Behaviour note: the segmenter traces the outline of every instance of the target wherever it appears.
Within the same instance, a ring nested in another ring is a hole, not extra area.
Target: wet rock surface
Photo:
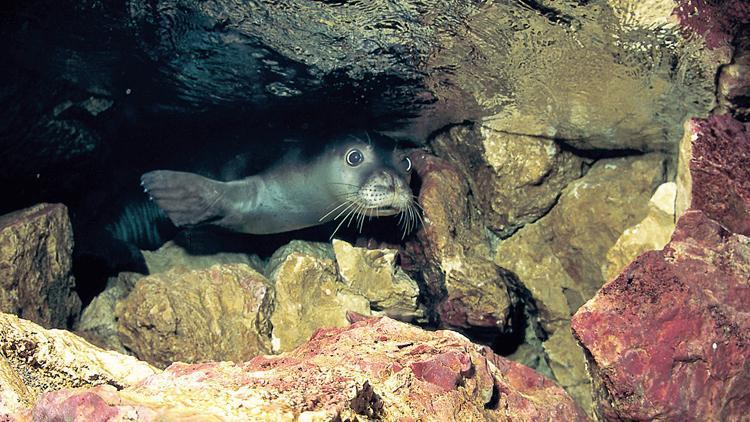
[[[74,290],[75,284],[72,273],[73,234],[66,207],[61,204],[41,204],[30,208],[0,216],[0,311],[15,314],[44,326],[61,328],[76,320],[80,311],[81,302]]]
[[[743,233],[750,214],[746,205],[747,168],[734,159],[746,157],[749,145],[746,126],[727,115],[689,121],[681,157],[690,157],[682,165],[683,176],[678,187],[689,191],[680,195],[691,207],[682,213],[671,239],[664,250],[644,253],[577,312],[572,321],[575,336],[586,349],[595,388],[598,412],[601,417],[619,419],[682,418],[742,420],[750,403],[747,362],[750,351],[748,340],[748,291],[750,243]]]
[[[212,363],[195,365],[175,364],[162,373],[120,391],[107,386],[83,390],[64,390],[44,395],[31,412],[34,417],[51,419],[67,414],[105,414],[113,418],[128,416],[136,420],[152,420],[176,418],[208,418],[272,420],[352,418],[368,417],[383,420],[425,419],[488,420],[585,420],[585,415],[562,389],[525,367],[495,355],[486,348],[474,345],[458,334],[446,331],[429,332],[386,318],[361,318],[352,316],[358,321],[348,327],[319,330],[305,345],[279,356],[258,357],[244,364]]]
[[[661,184],[648,202],[648,213],[644,219],[637,224],[626,229],[607,253],[606,262],[601,269],[605,280],[609,281],[613,279],[631,262],[641,253],[652,250],[660,250],[668,243],[675,226],[675,205],[677,185],[673,182]]]
[[[89,387],[104,384],[120,388],[131,385],[159,371],[155,368],[134,358],[111,351],[106,351],[92,345],[70,332],[62,330],[47,330],[38,325],[9,314],[0,313],[0,385],[0,419],[4,412],[12,413],[20,407],[36,402],[40,394],[65,388]],[[8,400],[8,396],[14,396],[16,401]]]
[[[747,237],[729,232],[700,211],[689,211],[679,220],[672,240],[664,250],[649,252],[639,257],[615,280],[604,287],[594,299],[579,310],[573,320],[574,333],[590,354],[591,370],[596,385],[599,413],[605,418],[636,419],[681,419],[685,418],[739,420],[746,416],[750,402],[747,361],[750,357],[747,281],[750,277],[750,243]]]
[[[418,200],[423,208],[424,225],[418,233],[419,244],[410,245],[414,260],[424,260],[423,276],[425,280],[427,292],[435,303],[434,309],[442,326],[459,329],[477,329],[488,330],[496,335],[507,329],[514,304],[512,289],[515,281],[510,274],[487,258],[490,254],[490,245],[482,214],[477,211],[473,197],[468,195],[469,189],[468,183],[457,169],[445,160],[418,150],[410,156],[415,169],[423,180]]]
[[[265,265],[262,260],[256,255],[241,253],[223,252],[200,254],[190,253],[186,248],[171,241],[169,241],[155,251],[142,251],[149,274],[153,274],[167,271],[179,267],[188,270],[203,269],[218,264],[246,264],[258,272],[263,273]]]
[[[515,274],[529,292],[538,312],[538,323],[548,337],[543,345],[552,372],[557,380],[586,408],[591,403],[590,392],[583,353],[571,336],[569,322],[570,317],[583,303],[595,294],[606,281],[601,269],[606,262],[607,253],[626,228],[642,220],[647,215],[649,199],[656,188],[665,179],[664,157],[658,154],[639,157],[610,159],[597,161],[584,177],[573,182],[565,188],[557,204],[550,212],[535,223],[525,226],[510,238],[500,242],[496,249],[495,262]]]
[[[270,317],[273,304],[273,286],[260,274],[243,264],[214,265],[206,269],[189,271],[177,269],[144,277],[137,281],[131,293],[116,304],[115,312],[118,334],[124,346],[140,358],[158,366],[164,367],[175,361],[200,362],[215,360],[228,360],[241,361],[270,351]]]
[[[436,138],[430,145],[437,155],[453,163],[460,169],[487,221],[488,227],[503,237],[507,237],[519,228],[540,218],[555,204],[563,188],[569,183],[582,175],[583,160],[570,152],[562,150],[555,141],[505,132],[493,131],[489,127],[476,124],[471,126],[456,126]]]
[[[109,279],[103,292],[93,298],[83,311],[78,323],[75,327],[77,333],[93,344],[111,350],[126,354],[130,353],[123,344],[118,332],[118,325],[116,313],[116,306],[119,301],[126,298],[132,291],[137,281],[144,277],[144,274],[123,272]]]

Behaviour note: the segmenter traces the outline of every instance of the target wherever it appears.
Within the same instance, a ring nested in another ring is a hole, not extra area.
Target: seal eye
[[[411,160],[407,157],[405,157],[403,161],[405,166],[404,171],[408,173],[409,172],[410,172],[412,168],[412,164]]]
[[[346,161],[348,165],[353,166],[353,167],[358,165],[364,160],[364,156],[360,150],[356,149],[352,149],[347,152],[346,157]]]

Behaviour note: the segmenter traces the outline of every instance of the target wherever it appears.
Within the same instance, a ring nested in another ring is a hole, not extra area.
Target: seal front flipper
[[[144,189],[175,225],[180,226],[210,223],[221,224],[221,220],[233,214],[233,205],[237,195],[241,194],[236,184],[220,182],[192,173],[162,170],[145,173],[141,178],[141,183]]]

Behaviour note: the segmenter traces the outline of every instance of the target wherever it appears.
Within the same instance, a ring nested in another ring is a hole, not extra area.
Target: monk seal
[[[403,151],[395,148],[395,143],[388,144],[378,136],[362,138],[350,135],[344,138],[328,143],[317,154],[307,155],[298,149],[293,150],[266,171],[238,180],[223,182],[191,173],[166,170],[151,171],[142,175],[141,183],[145,190],[176,226],[211,224],[239,232],[253,234],[268,234],[286,232],[340,220],[331,238],[346,221],[348,226],[353,222],[361,230],[366,218],[399,214],[404,236],[413,229],[421,218],[410,186],[411,162]]]

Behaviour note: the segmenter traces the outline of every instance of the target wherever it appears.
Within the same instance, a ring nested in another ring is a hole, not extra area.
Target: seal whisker
[[[341,211],[337,216],[333,218],[334,221],[347,212],[351,207],[356,205],[356,203],[352,201],[350,201],[349,206],[348,206]],[[343,220],[347,219],[346,218],[346,216],[345,216]]]
[[[320,222],[322,221],[337,210],[346,205],[346,204],[351,201],[345,201],[343,202],[334,208],[329,211],[318,220]]]

